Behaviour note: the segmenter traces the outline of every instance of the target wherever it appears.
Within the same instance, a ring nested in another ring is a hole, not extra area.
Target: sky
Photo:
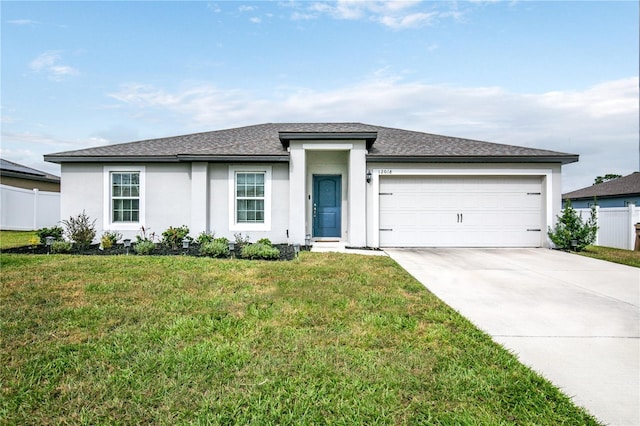
[[[563,192],[591,185],[595,177],[610,173],[626,175],[639,169],[639,7],[637,1],[541,1],[291,1],[112,1],[4,1],[0,2],[1,46],[1,158],[60,175],[60,166],[43,161],[44,154],[103,145],[274,122],[357,122],[578,154],[581,161],[563,167]]]

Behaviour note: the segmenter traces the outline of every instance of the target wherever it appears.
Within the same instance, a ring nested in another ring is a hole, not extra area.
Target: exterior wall
[[[226,237],[233,241],[235,233],[241,233],[249,236],[251,241],[254,242],[262,238],[269,238],[274,244],[287,243],[287,233],[289,226],[289,168],[287,163],[260,164],[233,164],[233,167],[239,167],[246,166],[250,168],[265,166],[271,167],[271,225],[269,230],[254,231],[249,228],[243,230],[241,225],[235,225],[241,228],[233,230],[229,228],[230,217],[233,213],[233,206],[229,204],[230,197],[229,188],[229,171],[230,165],[225,163],[210,163],[208,169],[209,181],[208,197],[209,201],[208,232],[214,232],[217,237]],[[192,232],[192,237],[198,234]]]
[[[103,164],[82,164],[68,163],[61,166],[61,200],[60,215],[61,219],[65,220],[72,216],[76,216],[84,211],[92,220],[96,218],[96,235],[98,239],[102,235],[103,229]]]
[[[596,198],[595,200],[596,204],[602,208],[621,207],[627,207],[630,203],[640,207],[640,195],[635,196],[625,196],[605,198]],[[590,208],[593,203],[594,205],[594,198],[590,199],[572,200],[572,206],[577,209],[580,208]]]
[[[194,236],[194,231],[191,227],[191,163],[163,164],[145,164],[146,181],[144,190],[145,196],[145,213],[144,226],[159,237],[170,226],[175,227],[185,225],[190,227],[190,234]],[[137,236],[137,230],[132,234]]]
[[[0,179],[0,184],[18,188],[29,189],[37,189],[41,191],[56,192],[60,192],[60,182],[47,182],[29,179],[19,178],[6,176],[2,176]]]
[[[546,230],[548,226],[552,226],[561,210],[561,166],[557,164],[483,163],[479,164],[467,164],[453,163],[441,164],[431,163],[427,164],[411,163],[387,163],[367,162],[367,170],[372,171],[372,182],[367,185],[367,246],[378,247],[379,232],[376,218],[378,214],[379,205],[377,201],[378,194],[379,176],[386,173],[391,174],[399,172],[415,171],[421,174],[431,174],[436,175],[440,173],[449,175],[464,174],[474,175],[474,173],[491,175],[492,173],[504,175],[513,174],[534,174],[542,176],[543,200],[542,229]],[[545,241],[541,242],[543,246],[548,247],[550,243],[545,237]]]

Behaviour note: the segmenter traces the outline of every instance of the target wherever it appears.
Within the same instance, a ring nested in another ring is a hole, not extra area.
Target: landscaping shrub
[[[195,241],[199,244],[202,245],[205,243],[212,242],[215,238],[215,232],[208,232],[202,231],[198,236]]]
[[[170,226],[169,228],[162,233],[162,243],[170,247],[175,250],[182,246],[182,240],[186,238],[192,241],[192,239],[188,236],[189,232],[189,228],[185,225],[175,228]]]
[[[272,246],[272,242],[267,238],[263,238],[259,240],[258,239],[257,244],[263,244],[268,246]]]
[[[136,242],[138,243],[143,241],[147,241],[154,242],[155,238],[155,232],[150,232],[150,229],[143,226],[141,226],[140,230],[138,235],[136,235]]]
[[[54,253],[68,253],[70,252],[72,248],[72,244],[70,242],[64,241],[54,241],[52,244],[51,248],[51,252]]]
[[[230,253],[228,245],[228,239],[224,238],[218,238],[208,242],[203,243],[200,247],[200,254],[205,256],[218,257],[229,257]]]
[[[241,252],[241,257],[248,259],[261,259],[268,260],[279,259],[280,251],[276,248],[266,244],[262,243],[256,243],[254,244],[249,244],[242,247]]]
[[[250,243],[250,239],[249,235],[243,236],[243,234],[241,233],[234,233],[235,244],[237,248],[241,248],[246,245]]]
[[[134,252],[140,255],[149,255],[155,248],[155,244],[153,241],[149,240],[141,240],[137,242],[136,242],[134,246],[133,247]]]
[[[91,222],[89,217],[84,211],[76,217],[71,217],[67,220],[63,220],[62,223],[64,226],[66,235],[80,248],[86,248],[91,244],[96,234],[95,224],[96,220],[95,219]]]
[[[561,215],[557,216],[558,221],[554,229],[549,228],[548,235],[557,248],[564,250],[571,250],[582,251],[587,246],[595,242],[598,228],[595,205],[591,207],[591,213],[589,218],[584,222],[572,206],[571,201],[567,200]],[[571,244],[575,241],[575,246]]]
[[[49,236],[53,237],[55,241],[62,241],[62,236],[64,231],[62,227],[57,226],[50,228],[42,228],[36,231],[36,233],[40,240],[41,245],[46,243],[46,237]]]
[[[103,249],[109,249],[113,247],[113,246],[118,243],[116,242],[122,238],[122,234],[121,234],[116,231],[105,231],[102,235],[101,240],[101,244]]]

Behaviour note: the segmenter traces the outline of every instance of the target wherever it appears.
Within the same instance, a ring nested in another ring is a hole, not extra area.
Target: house
[[[574,208],[589,208],[592,204],[596,204],[602,207],[625,207],[632,203],[640,208],[640,172],[635,172],[629,175],[591,186],[567,193],[563,195],[563,204],[566,200],[570,200]]]
[[[358,123],[270,123],[202,133],[133,142],[45,155],[45,161],[62,164],[62,218],[84,211],[97,221],[100,230],[116,230],[128,237],[134,237],[142,225],[158,234],[170,226],[188,225],[193,236],[204,230],[232,238],[235,233],[248,234],[252,241],[269,237],[274,243],[337,240],[354,247],[539,247],[548,245],[546,231],[561,208],[561,167],[578,160],[578,155],[438,135]]]
[[[49,227],[57,225],[60,219],[60,178],[56,176],[4,159],[0,159],[0,230],[34,230],[44,227]]]
[[[60,192],[60,177],[9,161],[5,159],[0,159],[0,184],[20,188],[32,190],[37,188],[39,191]]]

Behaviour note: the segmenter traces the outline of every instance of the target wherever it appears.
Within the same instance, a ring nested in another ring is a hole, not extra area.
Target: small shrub
[[[243,246],[241,250],[241,257],[248,259],[265,259],[263,260],[279,259],[280,253],[278,249],[269,245],[258,243]]]
[[[136,243],[133,248],[134,252],[140,255],[149,255],[155,248],[155,244],[153,241],[149,240],[143,240],[136,242]]]
[[[200,247],[200,254],[205,256],[218,257],[228,257],[230,254],[228,246],[228,239],[227,241],[223,238],[219,238],[212,241],[203,243]]]
[[[150,229],[143,226],[142,225],[139,232],[136,236],[136,243],[139,243],[145,241],[149,241],[153,243],[155,239],[155,234],[154,232],[150,232]]]
[[[105,249],[109,249],[113,247],[113,246],[118,243],[116,242],[122,238],[122,234],[116,231],[105,231],[102,235],[101,240],[101,244],[104,250]]]
[[[40,244],[41,244],[41,239],[36,236],[31,236],[28,242],[30,246],[36,246]]]
[[[169,228],[162,233],[162,243],[168,246],[170,246],[173,250],[177,250],[182,244],[182,240],[186,238],[191,241],[191,237],[188,237],[189,232],[189,228],[185,225],[175,228],[170,226]]]
[[[195,241],[199,244],[201,245],[208,242],[212,242],[215,238],[215,232],[210,232],[202,231],[198,236]]]
[[[62,227],[57,226],[50,228],[42,228],[35,232],[37,235],[41,244],[46,244],[46,237],[49,236],[54,237],[54,241],[62,241],[62,236],[64,231]]]
[[[585,223],[573,208],[570,200],[567,200],[561,215],[557,216],[558,221],[554,229],[549,228],[548,235],[552,242],[561,250],[572,250],[581,251],[594,242],[597,236],[597,230],[598,230],[595,206],[592,206],[590,218]],[[575,241],[575,246],[571,244]]]
[[[64,226],[66,235],[78,246],[81,248],[85,248],[91,244],[96,234],[95,224],[96,220],[90,221],[88,214],[87,216],[84,209],[82,213],[75,217],[71,217],[67,220],[63,220],[62,222]]]
[[[259,240],[258,239],[257,244],[261,244],[266,245],[271,247],[272,246],[272,242],[267,238],[263,238]]]
[[[72,248],[72,244],[70,242],[64,241],[54,241],[52,244],[51,249],[52,253],[68,253],[70,252]]]
[[[234,235],[235,243],[236,247],[241,248],[246,245],[250,243],[250,239],[249,235],[243,236],[242,233],[234,233]]]

